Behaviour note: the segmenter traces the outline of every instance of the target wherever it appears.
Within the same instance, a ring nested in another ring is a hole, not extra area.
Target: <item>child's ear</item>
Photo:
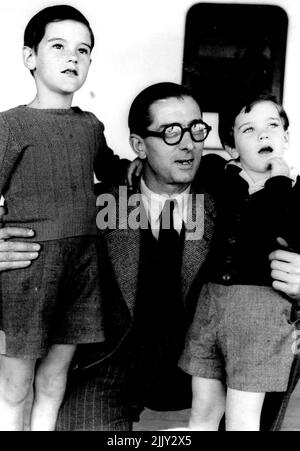
[[[35,70],[36,66],[36,56],[35,51],[31,48],[27,46],[24,46],[23,49],[23,60],[25,67],[31,71]]]
[[[284,151],[288,150],[290,142],[290,137],[289,132],[290,131],[286,130],[284,136]]]
[[[225,145],[225,150],[228,152],[232,159],[237,159],[239,156],[239,154],[237,150],[236,149],[231,147],[227,145]]]
[[[136,154],[140,159],[144,159],[147,158],[146,147],[144,141],[145,140],[138,135],[136,134],[131,134],[129,138],[129,140],[131,147]]]

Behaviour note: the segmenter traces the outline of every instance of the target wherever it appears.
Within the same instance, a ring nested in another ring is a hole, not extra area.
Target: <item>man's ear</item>
[[[225,145],[225,150],[228,152],[232,159],[237,159],[239,156],[239,154],[237,150],[236,149],[231,147],[227,145]]]
[[[31,71],[34,71],[36,67],[36,55],[35,51],[31,48],[27,46],[24,46],[23,49],[23,60],[25,67]]]
[[[131,147],[136,154],[140,159],[144,159],[147,158],[146,148],[145,143],[143,138],[136,134],[131,134],[129,138],[129,140]]]

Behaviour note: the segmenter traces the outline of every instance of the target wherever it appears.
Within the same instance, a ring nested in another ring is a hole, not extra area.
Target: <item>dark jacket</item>
[[[99,239],[100,275],[104,297],[104,320],[106,339],[105,343],[98,345],[90,345],[77,348],[76,365],[80,367],[87,367],[101,361],[114,353],[122,343],[133,326],[134,311],[137,297],[138,275],[140,257],[141,229],[134,230],[127,227],[126,222],[133,209],[130,205],[121,222],[117,221],[117,227],[112,229],[99,230]],[[214,227],[215,209],[211,196],[205,193],[204,198],[204,229],[202,238],[197,240],[185,239],[183,251],[182,272],[183,302],[186,308],[188,316],[192,317],[202,281],[201,276],[201,269],[208,253]],[[119,189],[115,188],[110,193],[116,201],[116,212],[120,209]],[[192,202],[194,213],[196,198],[194,193]],[[203,215],[199,219],[201,228],[203,221]]]
[[[241,169],[235,165],[228,164],[224,159],[215,155],[208,155],[203,160],[202,164],[201,181],[205,187],[215,198],[217,211],[216,230],[208,261],[208,280],[222,284],[271,285],[270,264],[268,256],[271,252],[279,247],[276,238],[281,237],[287,241],[291,249],[300,252],[299,220],[298,209],[300,194],[300,178],[298,177],[294,187],[291,178],[282,176],[272,177],[265,184],[264,188],[250,195],[248,191],[248,184],[239,174]]]

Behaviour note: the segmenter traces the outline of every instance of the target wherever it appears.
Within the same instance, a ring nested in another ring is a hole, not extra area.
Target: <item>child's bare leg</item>
[[[259,431],[260,427],[260,419],[262,407],[265,395],[264,393],[245,392],[228,388],[226,404],[226,431]]]
[[[53,345],[50,349],[46,357],[43,359],[36,372],[34,386],[34,399],[31,417],[31,431],[51,431],[55,430],[56,421],[58,412],[64,396],[66,385],[68,370],[76,348],[76,345]]]
[[[217,431],[219,426],[220,421],[225,411],[225,390],[221,381],[216,379],[210,379],[198,377],[193,377],[192,380],[193,398],[191,415],[189,423],[189,427],[193,430],[206,431]]]
[[[28,360],[0,355],[0,431],[22,431],[24,427],[24,406],[31,387],[35,360]]]

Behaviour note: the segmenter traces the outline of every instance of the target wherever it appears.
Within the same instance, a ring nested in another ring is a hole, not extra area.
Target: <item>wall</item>
[[[117,153],[127,157],[134,158],[128,143],[127,112],[130,104],[135,94],[150,83],[166,80],[180,82],[181,78],[185,17],[188,10],[195,2],[190,0],[66,0],[61,2],[40,0],[2,0],[0,4],[0,40],[2,47],[0,82],[0,111],[19,104],[25,104],[32,100],[34,93],[33,79],[23,66],[21,53],[24,28],[31,16],[44,7],[59,3],[69,3],[81,10],[88,18],[95,32],[96,46],[92,55],[93,61],[88,79],[84,87],[75,96],[74,103],[97,114],[106,126],[106,135],[109,143]],[[292,145],[295,150],[295,133],[297,126],[300,97],[298,53],[300,45],[300,3],[295,0],[261,0],[255,3],[282,5],[289,14],[290,21],[284,102],[291,120]],[[250,3],[242,0],[230,3]],[[228,3],[221,0],[214,3]],[[300,168],[300,151],[298,159]],[[252,30],[255,32],[255,23]]]

